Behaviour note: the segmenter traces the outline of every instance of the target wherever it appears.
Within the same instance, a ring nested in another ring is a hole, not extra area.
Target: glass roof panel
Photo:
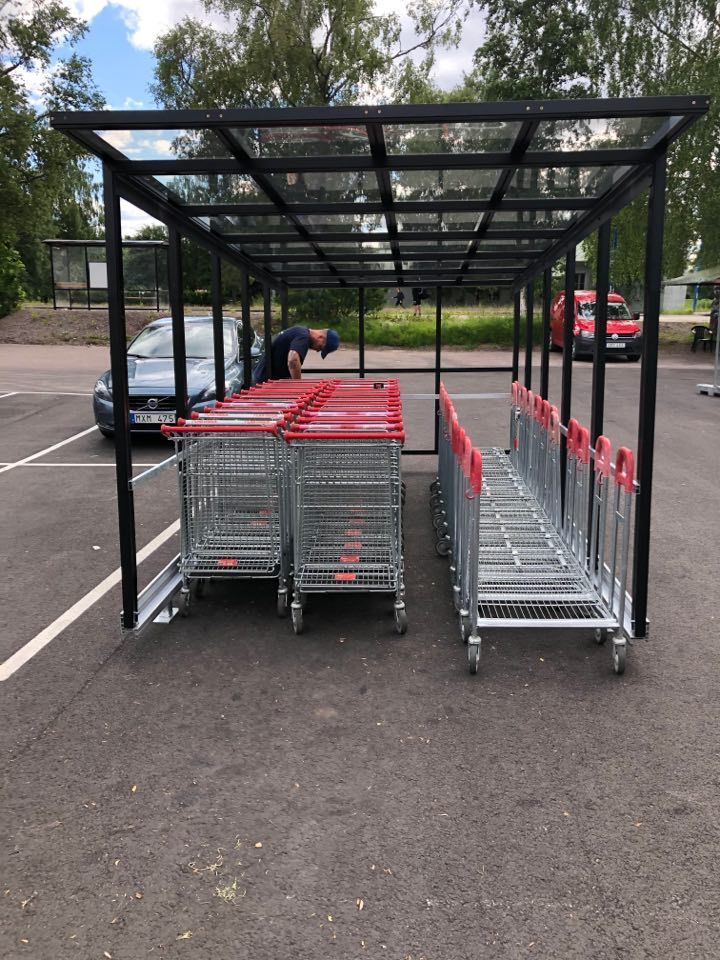
[[[541,122],[530,146],[530,151],[549,150],[578,151],[596,149],[629,149],[646,147],[661,133],[666,133],[678,118],[672,118],[647,116],[643,117],[579,119],[567,120],[549,120]]]
[[[481,169],[461,170],[407,170],[390,172],[394,201],[451,200],[484,200],[489,198],[498,180],[498,171],[490,169]]]
[[[565,228],[577,215],[577,211],[567,210],[498,210],[493,213],[492,219],[488,225],[488,230],[497,229],[532,229]]]
[[[523,250],[536,250],[543,249],[555,241],[551,239],[544,239],[540,238],[530,239],[496,238],[486,234],[483,238],[478,241],[478,250],[483,251],[491,251],[505,254]]]
[[[447,122],[449,123],[411,124],[389,124],[384,127],[387,154],[450,153],[454,154],[494,152],[508,151],[512,147],[520,127],[520,122]]]
[[[295,272],[302,275],[308,272],[320,272],[326,275],[329,271],[327,262],[319,259],[313,262],[284,263],[280,262],[268,264],[267,269],[284,273],[290,273]]]
[[[269,203],[269,199],[249,176],[242,174],[204,174],[202,175],[180,175],[176,176],[164,175],[144,179],[149,186],[157,188],[158,184],[164,188],[164,192],[183,203]]]
[[[362,214],[346,213],[344,214],[336,214],[298,215],[297,219],[303,224],[310,233],[327,233],[331,232],[369,234],[376,232],[385,233],[387,229],[384,214]]]
[[[441,250],[448,251],[463,250],[468,247],[469,240],[444,240],[440,233],[437,240],[413,240],[412,237],[400,237],[401,243],[400,247],[403,257],[413,250],[423,251],[430,250]]]
[[[424,261],[403,261],[403,269],[412,272],[420,272],[430,270],[441,270],[450,272],[459,269],[462,264],[462,260],[440,260],[432,261],[422,260]]]
[[[99,137],[122,153],[130,160],[158,160],[184,158],[228,159],[233,155],[211,130],[174,129],[170,130],[145,129],[143,130],[95,130]]]
[[[334,254],[358,254],[360,253],[392,256],[390,244],[386,242],[378,242],[356,243],[321,244],[321,248],[327,255],[331,256]]]
[[[297,230],[283,217],[275,215],[265,216],[253,216],[221,215],[210,218],[210,227],[217,232],[228,234],[249,234],[269,233],[288,234],[297,237]]]
[[[507,191],[506,197],[539,198],[543,197],[554,198],[576,197],[581,198],[596,198],[603,194],[628,171],[629,167],[569,167],[521,168],[516,171]]]
[[[471,211],[467,212],[419,213],[397,213],[398,230],[404,232],[461,230],[470,231],[475,229],[479,221],[481,213]]]
[[[370,147],[365,126],[335,125],[322,126],[265,127],[257,129],[235,128],[230,131],[237,139],[243,148],[252,156],[262,158],[347,156],[370,155]]]
[[[285,202],[292,203],[355,202],[360,203],[380,200],[376,176],[373,171],[339,171],[335,172],[294,172],[269,174],[268,178]]]
[[[240,245],[243,251],[254,256],[262,257],[262,255],[299,254],[306,253],[309,260],[317,259],[316,255],[312,247],[306,242],[291,242],[287,243],[283,242],[271,243],[266,242],[258,243],[251,242]]]

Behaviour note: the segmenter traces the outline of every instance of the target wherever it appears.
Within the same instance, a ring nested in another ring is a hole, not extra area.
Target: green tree
[[[47,293],[47,253],[41,244],[42,238],[77,236],[76,230],[91,236],[96,234],[98,217],[93,180],[81,152],[68,139],[49,129],[48,115],[51,110],[97,108],[103,104],[92,83],[89,62],[74,54],[52,63],[53,55],[62,44],[73,45],[83,35],[86,26],[56,0],[34,0],[30,3],[8,0],[0,6],[0,194],[3,199],[0,244],[5,252],[0,257],[0,288],[3,313],[16,305],[24,287],[28,294]],[[27,85],[29,76],[39,82],[40,96],[36,101]],[[21,283],[18,283],[18,263],[22,266]]]
[[[404,85],[410,86],[429,71],[437,46],[457,42],[467,10],[467,0],[416,0],[407,7],[417,31],[416,42],[403,47],[398,16],[377,14],[373,0],[205,0],[206,13],[225,18],[227,29],[220,30],[203,21],[187,18],[158,40],[155,48],[156,64],[154,94],[168,108],[298,106],[351,103],[381,88],[387,99],[395,98]],[[425,61],[419,66],[407,66],[409,54],[422,49]]]

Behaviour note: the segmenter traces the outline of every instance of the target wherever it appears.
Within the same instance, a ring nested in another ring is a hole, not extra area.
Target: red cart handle
[[[616,461],[615,474],[615,480],[618,485],[623,487],[627,493],[634,493],[634,459],[632,451],[628,448],[622,447],[618,449]]]
[[[286,441],[301,440],[339,440],[343,439],[360,440],[388,440],[404,442],[405,438],[405,431],[398,431],[378,432],[374,431],[362,432],[347,430],[349,431],[306,432],[291,431],[285,434]]]
[[[465,433],[464,442],[461,459],[461,467],[466,478],[470,479],[470,473],[472,450],[472,445],[469,437]]]
[[[269,433],[277,436],[277,425],[235,425],[200,423],[187,424],[181,419],[177,425],[161,424],[161,433],[166,436],[174,434],[247,433]]]
[[[461,456],[464,444],[464,439],[465,433],[463,429],[456,418],[452,421],[451,436],[452,453],[457,457]]]
[[[528,389],[526,393],[525,402],[525,409],[528,415],[531,416],[533,415],[535,399],[535,395],[532,390]]]
[[[516,380],[512,382],[511,388],[512,396],[512,401],[513,405],[518,406],[520,394],[519,395],[520,383]]]
[[[552,405],[549,410],[548,423],[548,429],[552,442],[556,444],[560,444],[560,438],[561,434],[560,427],[560,416],[558,408],[554,405]]]
[[[612,452],[611,444],[609,440],[606,436],[602,435],[597,438],[595,449],[594,468],[596,473],[600,473],[603,477],[609,477]]]
[[[533,400],[533,415],[535,420],[539,423],[543,423],[543,405],[546,401],[538,394],[535,394]]]
[[[477,448],[473,448],[471,453],[470,468],[470,483],[474,494],[479,494],[482,489],[482,458],[481,451]]]
[[[540,422],[543,427],[547,430],[549,426],[550,414],[551,405],[547,399],[543,399],[541,405],[541,417]]]
[[[575,447],[577,438],[577,434],[580,428],[578,421],[574,418],[571,418],[568,423],[567,430],[567,449],[568,453],[575,454]]]
[[[586,427],[580,426],[577,431],[575,447],[575,455],[583,464],[589,464],[590,454],[589,432]]]

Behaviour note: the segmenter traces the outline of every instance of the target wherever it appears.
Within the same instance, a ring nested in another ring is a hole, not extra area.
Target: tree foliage
[[[40,241],[45,237],[77,236],[78,232],[93,235],[98,225],[93,183],[80,152],[68,139],[49,129],[48,114],[51,110],[97,108],[103,104],[92,83],[89,62],[74,53],[52,64],[53,53],[64,43],[71,47],[83,34],[85,25],[56,0],[7,0],[0,8],[0,193],[3,207],[0,229],[0,305],[3,314],[16,305],[24,289],[29,293],[47,292],[47,255]]]
[[[225,29],[218,29],[209,22],[186,18],[157,41],[155,49],[156,63],[154,94],[168,108],[299,106],[351,103],[380,90],[392,100],[428,73],[437,46],[457,42],[467,9],[467,0],[416,0],[407,7],[418,34],[414,43],[402,46],[400,19],[394,15],[379,15],[372,0],[205,0],[207,15],[224,20]],[[421,65],[414,65],[407,58],[418,49],[426,54]]]
[[[717,170],[720,163],[720,13],[715,0],[572,0],[568,3],[551,0],[487,0],[482,5],[487,15],[487,34],[474,59],[474,67],[466,77],[460,94],[473,99],[542,99],[570,97],[690,94],[707,93],[713,98],[710,114],[681,138],[669,151],[664,261],[665,275],[681,274],[696,253],[700,264],[711,267],[720,260],[720,177]],[[612,281],[627,290],[643,281],[648,206],[640,199],[623,210],[613,221]],[[589,124],[578,135],[597,136]],[[594,260],[595,250],[589,245],[589,257]]]

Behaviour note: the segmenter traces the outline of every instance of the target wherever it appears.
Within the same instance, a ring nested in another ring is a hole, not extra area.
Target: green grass
[[[482,345],[510,346],[512,342],[512,314],[505,310],[476,310],[460,307],[443,308],[442,326],[443,344],[449,347],[473,348]],[[385,308],[377,314],[365,318],[365,340],[367,345],[414,348],[434,346],[435,340],[435,312],[433,306],[425,306],[422,317],[414,317],[411,309]],[[331,321],[345,343],[356,343],[358,339],[358,321],[353,319]]]

